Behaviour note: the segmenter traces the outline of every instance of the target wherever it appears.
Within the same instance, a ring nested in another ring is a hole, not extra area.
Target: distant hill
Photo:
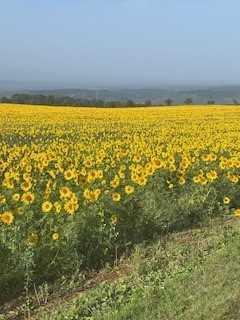
[[[9,84],[5,83],[3,84],[0,80],[0,97],[6,96],[9,97],[15,93],[26,93],[40,95],[67,96],[74,98],[91,99],[97,99],[105,101],[122,101],[131,100],[137,103],[143,103],[147,100],[151,100],[154,104],[163,102],[170,97],[175,103],[183,103],[185,99],[192,98],[194,103],[205,103],[209,101],[214,101],[217,103],[231,103],[240,101],[240,85],[232,86],[198,87],[175,87],[153,88],[141,88],[137,89],[127,88],[98,88],[80,89],[76,88],[70,89],[48,89],[47,86],[40,90],[34,88],[34,84],[31,88],[24,89],[24,85],[18,86],[16,82],[14,85],[9,86]]]

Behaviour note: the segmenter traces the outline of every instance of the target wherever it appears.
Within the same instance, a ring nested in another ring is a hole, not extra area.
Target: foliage
[[[240,216],[239,185],[240,151],[236,142],[239,138],[238,124],[240,116],[239,109],[232,107],[198,107],[122,109],[70,108],[57,108],[10,105],[5,104],[0,109],[0,211],[0,262],[1,266],[0,287],[5,289],[0,293],[2,299],[12,293],[37,283],[54,280],[64,274],[72,273],[77,269],[90,269],[99,268],[108,263],[112,263],[136,244],[158,237],[170,231],[187,227],[215,214],[234,213]]]
[[[0,102],[4,103],[23,104],[55,106],[73,106],[77,107],[81,106],[110,107],[128,107],[137,106],[139,105],[132,100],[114,101],[113,100],[107,101],[101,99],[93,98],[81,98],[69,96],[59,95],[53,95],[35,94],[19,93],[12,95],[12,97],[1,97]],[[147,100],[148,104],[146,105],[151,105],[151,101]]]
[[[152,319],[219,319],[239,319],[239,309],[238,301],[239,293],[239,251],[240,235],[238,221],[233,220],[227,223],[215,219],[208,225],[191,231],[174,234],[148,247],[138,248],[131,258],[133,272],[125,277],[115,282],[101,284],[64,304],[60,304],[51,310],[41,313],[40,320],[66,319],[70,320],[81,319],[103,320]]]

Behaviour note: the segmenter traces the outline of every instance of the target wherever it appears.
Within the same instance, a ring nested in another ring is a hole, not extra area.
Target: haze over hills
[[[217,103],[230,103],[240,101],[240,85],[205,86],[166,86],[139,88],[130,87],[126,88],[120,87],[112,87],[102,88],[98,87],[94,88],[81,88],[71,87],[71,85],[41,83],[39,82],[25,83],[14,81],[0,81],[0,97],[4,96],[9,97],[16,93],[26,93],[40,95],[69,96],[74,98],[93,99],[100,99],[106,101],[121,101],[132,100],[137,103],[142,103],[150,99],[154,104],[163,102],[170,97],[175,103],[182,103],[187,98],[192,98],[194,103],[205,103],[212,99]]]

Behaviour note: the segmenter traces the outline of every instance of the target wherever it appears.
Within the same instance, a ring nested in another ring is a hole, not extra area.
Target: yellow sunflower
[[[6,211],[0,215],[0,218],[3,223],[8,225],[12,224],[14,220],[14,216],[13,216],[12,212],[8,211]]]
[[[45,214],[46,213],[50,212],[53,206],[53,204],[49,201],[45,201],[42,205],[42,210]]]

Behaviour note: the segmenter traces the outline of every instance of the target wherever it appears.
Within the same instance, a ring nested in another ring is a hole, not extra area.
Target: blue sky
[[[0,27],[0,80],[13,80],[27,82],[35,81],[70,85],[89,86],[143,86],[207,84],[240,84],[240,0],[95,0],[2,0],[0,6],[1,10]]]

